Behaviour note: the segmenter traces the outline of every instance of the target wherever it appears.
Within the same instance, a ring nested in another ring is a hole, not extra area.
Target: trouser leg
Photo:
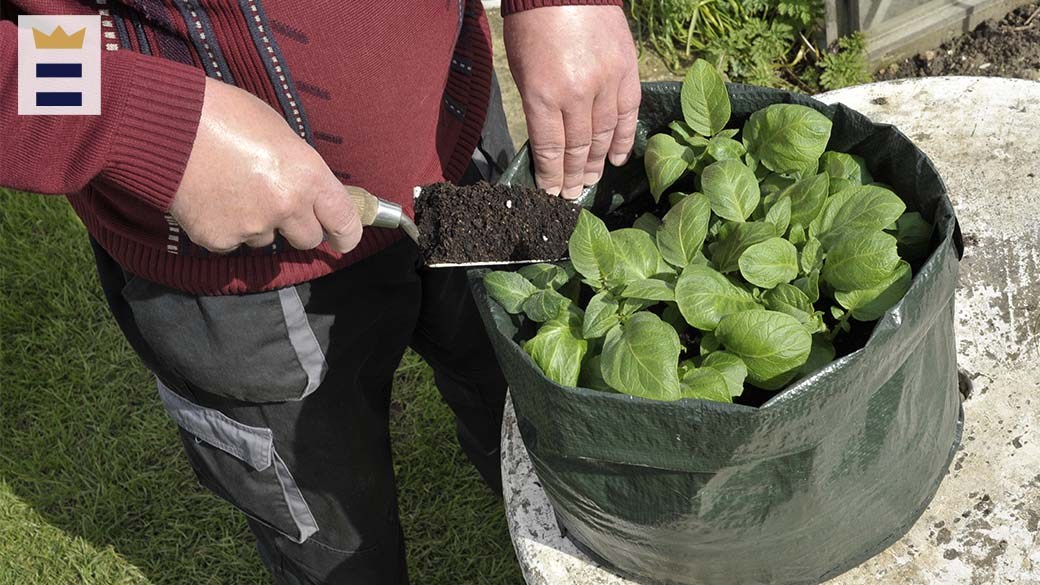
[[[407,581],[403,539],[398,515],[388,427],[391,379],[418,320],[421,292],[414,245],[405,241],[355,266],[303,285],[279,291],[234,297],[196,297],[125,275],[101,249],[97,252],[99,272],[113,312],[128,339],[160,380],[160,396],[179,428],[187,457],[202,484],[246,513],[263,558],[280,585],[405,585]]]
[[[494,492],[501,494],[500,458],[499,453],[500,431],[506,384],[472,297],[464,269],[421,269],[422,287],[422,308],[412,345],[434,369],[436,384],[444,399],[454,412],[458,439],[465,453]],[[495,181],[516,153],[509,133],[497,80],[493,79],[491,101],[480,143],[474,155],[474,160],[460,184],[471,184],[481,180]]]

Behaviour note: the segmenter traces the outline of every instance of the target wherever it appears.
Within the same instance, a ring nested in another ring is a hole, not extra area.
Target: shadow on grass
[[[64,200],[0,191],[0,465],[0,486],[26,505],[0,509],[0,516],[11,532],[33,532],[33,551],[27,551],[25,540],[0,538],[0,564],[21,568],[34,585],[81,583],[248,584],[269,582],[244,521],[235,510],[200,487],[182,454],[174,427],[161,408],[150,374],[141,366],[109,316],[99,289],[85,233]],[[415,583],[432,584],[521,584],[499,501],[488,492],[455,443],[452,417],[437,395],[428,366],[409,353],[398,372],[395,384],[392,431],[403,522],[409,547],[410,572]],[[140,573],[111,562],[103,569],[89,552],[67,556],[56,531],[36,530],[41,520],[69,536],[80,538],[101,552],[111,547]]]

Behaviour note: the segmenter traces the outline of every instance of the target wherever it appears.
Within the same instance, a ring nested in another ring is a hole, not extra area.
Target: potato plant
[[[753,113],[741,128],[728,128],[732,109],[722,76],[705,61],[697,61],[687,73],[681,91],[683,119],[648,140],[644,161],[651,194],[661,213],[640,215],[632,227],[609,231],[603,221],[584,209],[569,242],[569,262],[525,266],[516,272],[494,271],[485,276],[486,290],[505,310],[541,324],[523,347],[548,377],[559,383],[661,400],[693,398],[730,402],[749,386],[775,391],[834,360],[834,339],[850,330],[850,320],[875,321],[903,297],[912,282],[911,264],[927,254],[932,227],[917,212],[907,212],[901,197],[874,180],[860,156],[826,150],[832,122],[818,111],[802,105],[776,104]]]

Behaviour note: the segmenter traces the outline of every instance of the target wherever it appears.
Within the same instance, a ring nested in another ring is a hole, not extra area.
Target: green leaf
[[[822,246],[819,240],[812,238],[806,242],[801,251],[799,262],[802,274],[809,274],[812,270],[822,268],[823,262],[823,257]]]
[[[666,264],[652,238],[644,231],[632,228],[625,228],[610,233],[616,253],[616,277],[608,280],[619,285],[627,284],[633,281],[649,278],[656,275],[674,273],[673,269]]]
[[[686,123],[697,133],[709,137],[722,130],[730,119],[731,107],[725,84],[719,72],[708,61],[698,60],[687,71],[682,86],[680,95],[683,114]]]
[[[754,385],[768,389],[776,389],[787,382],[781,378],[792,374],[807,360],[811,347],[811,335],[795,318],[780,312],[764,310],[753,310],[730,314],[722,319],[714,332],[726,350],[742,359],[748,370],[748,380]]]
[[[503,307],[507,312],[515,314],[520,313],[526,300],[532,295],[538,291],[537,287],[529,281],[522,275],[515,272],[499,271],[493,271],[484,276],[484,284],[489,295]]]
[[[797,247],[805,244],[808,237],[804,228],[801,224],[796,223],[791,225],[789,229],[788,240]]]
[[[826,174],[816,174],[797,181],[780,191],[780,196],[787,196],[791,198],[791,224],[807,225],[819,215],[823,209],[828,195],[828,180]]]
[[[720,136],[715,136],[709,142],[706,148],[706,154],[716,161],[727,160],[736,160],[739,162],[746,152],[745,148],[743,144],[733,139]]]
[[[701,176],[702,190],[710,201],[712,210],[720,217],[733,221],[742,222],[748,218],[758,205],[760,198],[759,186],[753,172],[739,160],[724,160],[713,163],[705,168]]]
[[[523,348],[539,366],[548,378],[563,386],[575,386],[578,380],[583,358],[588,348],[588,343],[581,336],[581,317],[579,313],[567,311],[559,318],[548,321],[541,326],[535,336],[523,344]]]
[[[553,289],[539,290],[530,296],[523,304],[523,310],[528,317],[534,321],[539,322],[544,322],[555,318],[563,313],[573,302]]]
[[[788,241],[778,237],[774,237],[749,247],[741,255],[738,262],[740,271],[745,280],[757,286],[768,289],[780,284],[789,282],[798,276],[798,264],[797,249]]]
[[[819,300],[819,284],[820,270],[814,269],[804,277],[796,279],[792,284],[800,290],[809,298],[810,302],[814,303]]]
[[[892,273],[900,261],[895,238],[887,233],[862,231],[854,232],[845,231],[843,239],[837,241],[829,251],[823,268],[822,277],[830,286],[839,291],[848,291],[873,288],[882,284]]]
[[[727,403],[731,403],[732,399],[728,383],[724,375],[716,369],[704,367],[700,368],[692,367],[685,371],[680,381],[682,398],[706,400]]]
[[[837,306],[831,306],[830,309],[831,316],[836,320],[840,320],[844,317],[846,313],[841,307]]]
[[[632,281],[626,286],[621,294],[622,297],[656,301],[673,301],[675,296],[674,287],[667,282],[657,279],[650,278]]]
[[[591,356],[587,355],[581,367],[579,378],[579,382],[580,387],[602,391],[616,393],[614,389],[609,386],[603,378],[601,368],[601,361],[602,357],[599,353]]]
[[[564,268],[555,264],[541,263],[523,266],[517,271],[522,275],[539,289],[552,288],[557,289],[566,284],[570,277]]]
[[[720,239],[711,254],[711,261],[719,271],[726,273],[734,271],[739,269],[739,258],[747,248],[776,236],[774,224],[766,222],[748,222],[744,223],[732,224],[732,229],[726,233],[720,233]]]
[[[714,369],[724,376],[727,389],[731,397],[735,397],[740,396],[743,392],[743,385],[748,373],[747,367],[741,359],[734,354],[723,351],[716,351],[703,358],[702,367]]]
[[[646,212],[639,216],[634,222],[632,227],[646,232],[652,237],[656,236],[658,230],[661,226],[662,222],[660,218],[650,212]]]
[[[718,132],[717,136],[725,138],[734,138],[740,131],[740,129],[734,129],[725,129]]]
[[[683,121],[677,120],[672,122],[668,125],[677,141],[684,143],[689,146],[693,147],[694,151],[699,154],[705,150],[708,144],[708,139],[695,133],[691,127]]]
[[[841,238],[843,233],[866,230],[881,230],[898,219],[905,210],[905,203],[892,191],[877,186],[865,185],[843,190],[829,199],[821,220],[819,238],[825,249],[829,249]]]
[[[659,200],[664,191],[684,175],[692,164],[696,162],[697,156],[693,149],[678,142],[671,136],[667,134],[657,134],[650,137],[644,157],[645,167],[652,195],[655,201]]]
[[[701,356],[706,356],[721,349],[721,346],[716,337],[712,331],[703,332],[700,340],[698,349]]]
[[[661,319],[673,327],[680,335],[688,326],[677,306],[673,303],[668,303],[661,314]]]
[[[827,151],[821,157],[819,163],[819,172],[826,173],[830,178],[846,180],[855,185],[862,185],[874,182],[863,158],[854,155],[831,151]]]
[[[677,400],[680,396],[680,389],[677,364],[681,348],[678,335],[672,327],[650,312],[638,312],[623,325],[616,326],[607,333],[602,355],[602,374],[608,384],[617,390],[630,395],[659,400]]]
[[[791,198],[783,194],[769,209],[765,216],[765,221],[774,225],[778,236],[781,236],[787,232],[791,217]]]
[[[708,230],[708,223],[711,211],[707,197],[699,193],[694,193],[681,201],[666,213],[661,226],[656,235],[657,244],[664,259],[675,267],[681,268],[694,262],[699,254]]]
[[[932,225],[928,222],[917,212],[909,212],[904,214],[897,220],[896,229],[896,237],[900,256],[911,262],[924,259],[930,251],[930,245],[932,229]]]
[[[774,104],[752,113],[743,130],[743,138],[748,151],[770,170],[782,173],[801,171],[810,166],[814,167],[825,149],[830,137],[832,123],[826,116],[807,106],[791,104]]]
[[[619,315],[619,302],[608,291],[602,291],[591,298],[586,308],[582,326],[582,337],[586,339],[592,339],[604,336],[609,330],[620,322]]]
[[[812,345],[808,359],[797,372],[802,376],[808,376],[834,361],[836,353],[833,344],[821,335],[813,335],[812,340]]]
[[[761,180],[760,187],[761,194],[764,196],[782,191],[797,182],[797,180],[788,176],[778,173],[770,172],[765,178]]]
[[[630,316],[649,307],[650,306],[656,304],[656,302],[642,299],[632,298],[621,298],[619,302],[620,306],[619,313],[623,322],[625,320]]]
[[[815,310],[807,295],[795,286],[788,284],[781,284],[766,292],[763,298],[766,306],[769,310],[780,312],[793,316],[800,322],[806,323]]]
[[[880,318],[889,309],[901,300],[909,289],[912,282],[912,275],[910,265],[904,261],[900,261],[895,270],[882,282],[873,288],[848,291],[835,291],[835,300],[849,311],[854,319],[861,321],[872,321]]]
[[[828,192],[831,196],[845,190],[858,186],[855,182],[845,179],[830,178],[828,188]]]
[[[569,240],[568,248],[571,261],[575,269],[587,280],[597,287],[602,287],[605,279],[616,271],[616,254],[610,233],[603,222],[589,211],[582,209],[579,215],[576,227]]]
[[[675,301],[687,323],[694,327],[703,331],[713,330],[722,318],[733,313],[759,308],[758,304],[750,293],[732,283],[725,276],[706,266],[692,265],[684,269],[676,283],[675,292]]]

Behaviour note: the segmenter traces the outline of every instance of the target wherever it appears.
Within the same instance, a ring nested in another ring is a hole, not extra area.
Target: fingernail
[[[561,187],[557,186],[555,186],[545,189],[546,193],[547,193],[551,195],[556,196],[560,195],[561,191]]]
[[[618,167],[624,165],[629,159],[632,153],[630,152],[624,154],[616,153],[611,153],[608,158],[613,166]]]
[[[595,185],[599,181],[601,177],[601,173],[589,172],[584,174],[583,183],[587,186]]]
[[[565,199],[573,200],[580,196],[582,189],[581,185],[576,187],[571,187],[563,190],[562,195]]]

